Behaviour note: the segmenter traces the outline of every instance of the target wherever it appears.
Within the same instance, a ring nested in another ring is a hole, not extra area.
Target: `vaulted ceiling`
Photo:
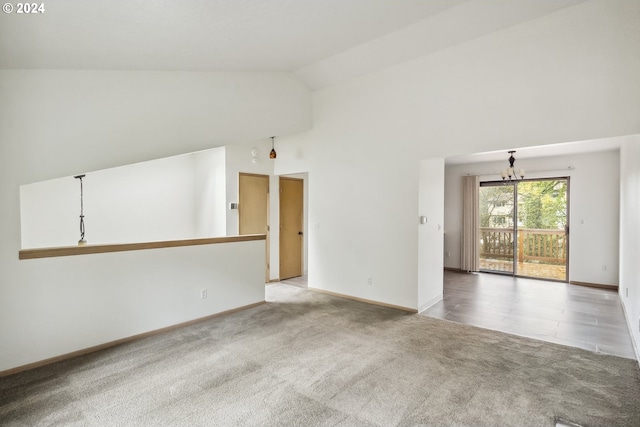
[[[17,10],[0,14],[0,69],[141,70],[194,71],[281,71],[295,73],[312,91],[453,46],[572,6],[586,0],[91,0],[55,0],[38,3],[44,5],[44,13],[19,14]],[[608,140],[520,150],[519,156],[524,158],[553,153],[560,154],[616,148],[620,142]],[[449,158],[447,164],[497,160],[506,155],[501,151]]]
[[[440,50],[573,5],[584,0],[101,0],[56,0],[44,2],[44,14],[0,13],[0,68],[11,69],[151,70],[198,71],[279,71],[294,72],[313,90]]]

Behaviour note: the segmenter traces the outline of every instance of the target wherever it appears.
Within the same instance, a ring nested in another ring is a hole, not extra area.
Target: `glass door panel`
[[[568,255],[568,178],[522,181],[517,183],[517,219],[518,229],[516,250],[518,275],[524,276],[567,281],[566,270]]]
[[[515,207],[515,187],[513,183],[506,184],[502,183],[481,183],[479,196],[480,224],[479,236],[480,242],[480,270],[510,274],[514,274],[514,253],[515,231],[514,227]]]

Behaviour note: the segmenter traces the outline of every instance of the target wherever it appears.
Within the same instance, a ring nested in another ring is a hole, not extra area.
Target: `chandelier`
[[[517,151],[513,150],[507,152],[511,155],[508,160],[509,162],[509,167],[501,171],[501,176],[503,180],[510,181],[520,179],[524,179],[525,172],[522,168],[516,173],[514,166],[515,160],[513,154]]]

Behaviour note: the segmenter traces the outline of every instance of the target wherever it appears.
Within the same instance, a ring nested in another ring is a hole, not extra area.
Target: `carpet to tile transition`
[[[151,425],[200,426],[553,426],[556,417],[585,426],[640,426],[640,375],[634,361],[406,313],[280,284],[267,286],[267,304],[95,353],[7,377],[0,378],[0,426],[147,426]]]

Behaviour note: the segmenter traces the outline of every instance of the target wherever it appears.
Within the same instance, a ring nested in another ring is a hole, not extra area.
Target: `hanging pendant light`
[[[79,175],[73,177],[80,180],[80,214],[80,239],[78,242],[78,246],[83,246],[87,244],[86,240],[84,239],[85,235],[85,227],[83,209],[83,179],[85,176],[85,174]]]
[[[269,154],[269,158],[272,159],[276,159],[277,155],[277,154],[274,147],[274,141],[275,137],[271,137],[272,141],[272,148]]]
[[[501,176],[503,180],[510,181],[520,179],[524,179],[525,171],[521,168],[517,173],[514,167],[515,159],[513,155],[516,151],[512,150],[507,152],[511,155],[508,160],[509,164],[508,168],[501,171]]]

